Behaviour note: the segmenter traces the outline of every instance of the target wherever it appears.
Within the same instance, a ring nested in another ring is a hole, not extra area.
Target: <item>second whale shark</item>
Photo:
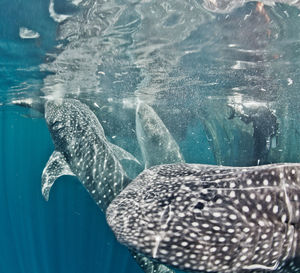
[[[157,114],[152,107],[143,102],[139,102],[137,106],[136,113],[136,133],[139,145],[141,149],[143,158],[145,163],[145,168],[161,164],[172,163],[183,163],[184,159],[181,153],[178,145],[163,122]]]
[[[262,272],[275,270],[279,272],[300,272],[293,258],[300,256],[300,245],[299,241],[300,233],[300,164],[277,164],[254,167],[229,167],[194,164],[170,164],[156,166],[146,170],[127,186],[112,202],[108,208],[106,214],[108,223],[113,230],[118,240],[133,250],[138,251],[158,261],[182,270],[190,272]]]

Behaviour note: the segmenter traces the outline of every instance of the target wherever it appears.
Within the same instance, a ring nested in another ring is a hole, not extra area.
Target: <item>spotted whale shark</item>
[[[107,207],[110,203],[131,180],[120,162],[124,159],[139,163],[136,158],[126,151],[119,147],[111,143],[107,140],[103,129],[98,119],[88,106],[75,99],[56,99],[46,101],[44,108],[45,117],[55,148],[55,150],[48,161],[42,175],[42,193],[46,200],[48,200],[50,191],[56,179],[64,175],[72,175],[78,178],[100,208],[102,212],[106,211]],[[141,268],[147,273],[173,273],[173,271],[164,265],[151,260],[142,254],[132,251],[131,253]]]
[[[177,163],[184,162],[184,159],[181,153],[178,145],[163,122],[157,114],[152,107],[143,102],[139,102],[136,109],[136,133],[139,145],[141,149],[146,169],[155,165],[170,163]]]
[[[300,164],[275,164],[250,167],[230,167],[194,164],[170,164],[155,166],[145,170],[135,179],[112,201],[107,210],[106,215],[108,223],[121,243],[158,261],[184,271],[201,272],[260,272],[276,270],[280,272],[300,272],[292,260],[300,254],[299,238],[300,234],[299,224],[300,210]],[[282,270],[288,267],[288,271]]]
[[[57,178],[63,175],[76,175],[94,199],[100,208],[105,211],[107,206],[114,197],[131,181],[127,176],[120,162],[122,159],[132,160],[138,162],[131,154],[119,147],[111,143],[106,139],[103,128],[94,114],[86,105],[74,99],[58,99],[47,101],[45,105],[45,118],[55,146],[55,150],[51,156],[42,174],[42,192],[45,198],[48,199],[50,190],[53,184]]]

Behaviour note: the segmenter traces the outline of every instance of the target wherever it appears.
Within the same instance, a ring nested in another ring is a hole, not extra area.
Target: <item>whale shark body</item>
[[[51,187],[56,179],[63,175],[73,175],[77,176],[102,210],[105,211],[107,206],[110,202],[124,187],[130,180],[126,176],[125,172],[120,162],[121,159],[136,160],[133,156],[119,147],[108,142],[105,136],[103,128],[95,116],[87,106],[76,100],[72,99],[46,101],[45,110],[45,118],[55,146],[55,150],[48,162],[42,174],[42,192],[46,199],[48,199]]]
[[[278,164],[253,167],[230,167],[190,164],[171,164],[152,167],[144,171],[125,188],[112,202],[108,208],[106,214],[108,223],[121,243],[158,261],[182,270],[198,272],[202,271],[215,272],[235,272],[283,270],[283,266],[288,263],[290,272],[299,272],[291,260],[300,254],[299,235],[300,199],[300,164]]]
[[[51,188],[57,178],[64,175],[71,175],[77,177],[104,213],[110,203],[131,180],[127,175],[120,162],[125,159],[139,163],[136,158],[121,148],[109,142],[106,138],[102,127],[94,113],[86,105],[75,99],[56,99],[45,102],[45,118],[55,146],[55,150],[48,161],[42,175],[42,194],[48,201]],[[132,251],[131,253],[141,268],[147,273],[173,273],[173,271],[164,265],[151,260],[139,253]]]

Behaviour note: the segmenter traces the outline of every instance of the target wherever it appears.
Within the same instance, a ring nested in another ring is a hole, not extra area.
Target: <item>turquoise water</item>
[[[153,107],[177,142],[186,162],[244,166],[280,162],[300,162],[300,130],[299,79],[300,11],[296,7],[281,4],[271,7],[265,5],[265,13],[256,12],[256,1],[226,12],[218,13],[207,9],[201,1],[167,1],[163,4],[158,1],[101,1],[88,0],[78,1],[54,1],[55,10],[51,11],[51,2],[39,0],[11,1],[1,0],[0,5],[0,184],[0,273],[106,272],[142,272],[127,250],[117,242],[107,225],[104,216],[77,179],[72,177],[61,177],[54,186],[48,202],[43,199],[40,187],[42,171],[54,148],[44,119],[38,111],[13,105],[18,100],[32,99],[38,102],[46,96],[76,98],[88,104],[98,117],[109,140],[134,154],[138,159],[142,158],[135,131],[135,107],[138,100],[142,100]],[[21,33],[22,26],[34,32]]]

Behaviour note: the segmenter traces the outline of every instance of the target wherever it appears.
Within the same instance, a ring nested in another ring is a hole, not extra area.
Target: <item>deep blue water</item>
[[[256,3],[249,3],[228,14],[215,14],[202,8],[201,2],[167,1],[168,5],[160,5],[159,1],[151,1],[139,6],[137,1],[109,1],[107,5],[101,1],[85,0],[77,6],[68,1],[54,1],[55,12],[73,16],[63,22],[56,22],[49,16],[49,0],[0,0],[0,221],[0,273],[52,273],[56,272],[89,273],[137,273],[142,272],[125,247],[118,243],[107,225],[104,216],[78,180],[72,177],[61,177],[54,185],[47,203],[41,195],[41,174],[54,148],[44,119],[38,112],[12,105],[12,100],[53,95],[67,96],[98,103],[102,111],[94,110],[106,132],[108,139],[128,150],[141,160],[141,154],[135,138],[134,123],[134,107],[136,98],[144,100],[153,106],[178,143],[186,162],[240,166],[258,164],[262,158],[267,163],[300,161],[299,121],[300,117],[299,105],[300,69],[299,55],[300,35],[298,30],[300,17],[299,9],[282,4],[265,8],[272,20],[268,22],[264,15],[255,13]],[[276,141],[270,130],[271,122],[261,114],[257,115],[257,135],[255,140],[253,122],[243,122],[244,114],[261,113],[256,109],[262,109],[268,114],[274,114],[279,128],[276,132]],[[21,39],[19,32],[22,26],[39,33],[40,37],[35,39]],[[259,137],[274,141],[270,148],[266,149],[265,139],[259,142]],[[231,111],[234,107],[236,117]]]

